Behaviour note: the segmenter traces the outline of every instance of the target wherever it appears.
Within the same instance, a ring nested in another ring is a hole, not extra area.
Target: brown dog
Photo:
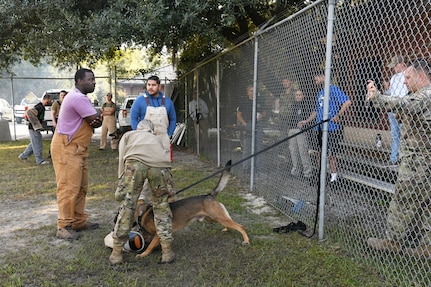
[[[224,189],[230,177],[230,169],[226,169],[222,174],[217,185],[210,194],[190,197],[170,203],[170,207],[173,216],[172,221],[172,228],[174,232],[183,228],[192,222],[206,220],[212,222],[217,222],[226,228],[222,231],[227,231],[228,228],[234,229],[241,233],[243,237],[243,245],[249,244],[249,238],[243,226],[233,221],[223,204],[219,202],[215,199],[218,193]],[[140,222],[141,233],[144,235],[145,241],[152,237],[151,241],[146,249],[142,254],[138,254],[137,257],[143,257],[147,256],[159,245],[160,241],[155,229],[153,210],[151,207],[145,211]],[[231,161],[230,160],[226,166],[227,167],[231,165]]]

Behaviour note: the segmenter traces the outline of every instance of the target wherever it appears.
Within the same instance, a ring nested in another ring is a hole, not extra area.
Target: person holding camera
[[[431,147],[430,143],[431,133],[430,125],[431,115],[431,64],[425,59],[417,59],[411,63],[404,72],[405,79],[404,83],[410,93],[403,97],[397,97],[381,94],[377,89],[374,81],[369,80],[367,85],[368,97],[377,107],[399,114],[403,122],[401,129],[400,165],[394,193],[388,209],[387,220],[386,236],[382,238],[370,237],[367,241],[369,247],[374,250],[398,252],[403,251],[412,256],[429,258],[431,254],[431,206],[430,202],[431,194],[429,179],[431,175]]]

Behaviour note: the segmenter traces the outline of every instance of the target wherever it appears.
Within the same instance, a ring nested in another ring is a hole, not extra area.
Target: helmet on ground
[[[129,234],[129,240],[124,244],[123,249],[126,251],[134,251],[139,252],[143,251],[145,244],[145,242],[143,236],[142,237],[141,233],[134,231],[130,231]]]
[[[129,233],[129,237],[128,241],[124,244],[123,249],[125,251],[129,252],[134,251],[139,252],[143,251],[143,250],[145,246],[145,242],[141,233],[134,231],[130,231]],[[113,231],[112,231],[107,235],[105,236],[104,240],[105,246],[110,247],[108,248],[113,248],[114,243],[113,240]]]

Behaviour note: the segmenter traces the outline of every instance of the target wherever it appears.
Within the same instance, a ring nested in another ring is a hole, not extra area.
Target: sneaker
[[[330,183],[333,183],[337,181],[337,173],[333,173],[331,174]]]
[[[24,162],[28,161],[27,160],[27,158],[23,158],[20,156],[18,156],[18,159]]]
[[[71,240],[76,240],[79,238],[79,234],[74,230],[73,230],[71,226],[66,226],[66,227],[58,229],[56,235],[56,236],[58,239]]]
[[[96,229],[100,226],[99,225],[98,223],[94,223],[87,221],[85,225],[79,228],[73,229],[77,232],[83,231],[86,230],[91,230]]]
[[[45,161],[43,161],[37,165],[45,165],[49,164],[49,162],[44,160]]]

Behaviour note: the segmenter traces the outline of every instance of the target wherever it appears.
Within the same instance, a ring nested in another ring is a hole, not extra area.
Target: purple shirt
[[[68,135],[69,142],[80,128],[85,117],[88,117],[96,114],[97,113],[88,97],[80,92],[77,88],[74,88],[73,91],[69,92],[63,101],[61,107],[59,115],[57,127],[57,131],[59,134]]]

